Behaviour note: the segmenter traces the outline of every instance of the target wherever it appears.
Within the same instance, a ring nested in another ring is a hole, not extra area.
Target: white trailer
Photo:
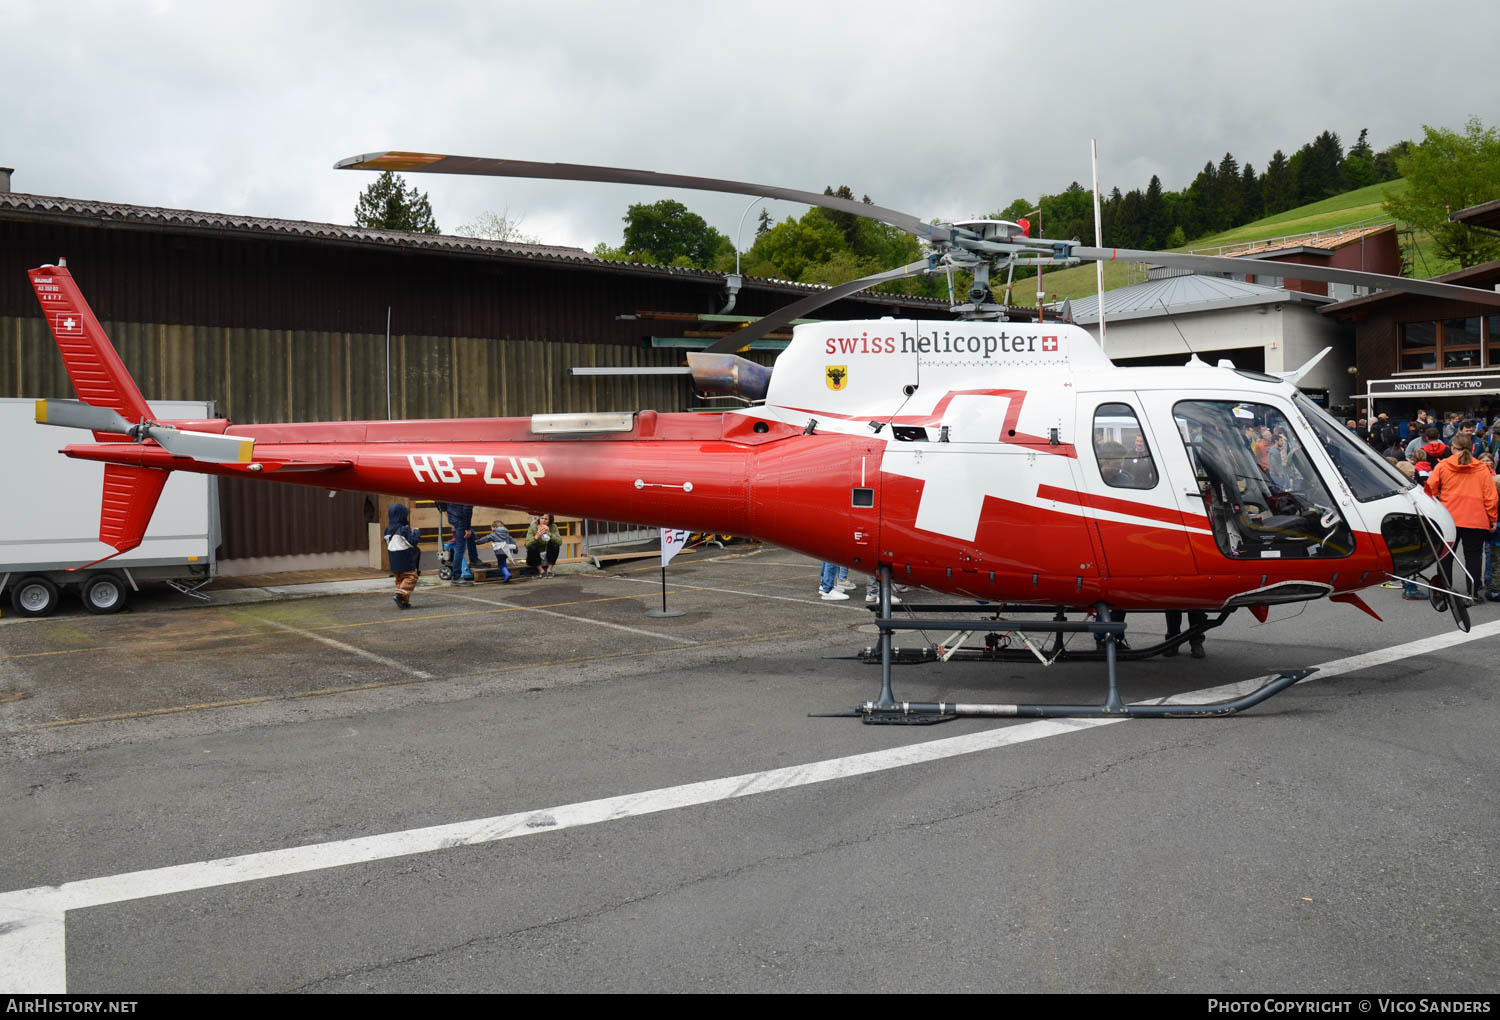
[[[171,472],[142,545],[86,570],[72,570],[115,552],[98,539],[104,464],[65,457],[57,451],[81,440],[78,430],[35,423],[36,400],[0,397],[0,475],[7,487],[0,516],[0,598],[8,593],[10,604],[20,616],[44,616],[57,609],[62,591],[76,586],[85,607],[93,613],[112,613],[122,608],[142,581],[163,581],[185,594],[206,599],[198,590],[216,574],[215,551],[220,541],[217,477],[189,472]],[[149,404],[158,421],[214,418],[212,402],[156,401]]]

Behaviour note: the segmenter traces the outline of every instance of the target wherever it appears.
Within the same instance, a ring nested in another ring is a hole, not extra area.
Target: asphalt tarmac
[[[1049,723],[968,719],[933,727],[879,727],[809,714],[849,708],[878,694],[879,670],[848,657],[873,640],[862,600],[820,602],[816,562],[775,548],[734,547],[673,562],[667,599],[684,617],[647,618],[662,596],[652,562],[516,585],[423,586],[406,613],[393,606],[388,582],[354,582],[308,590],[224,592],[202,607],[165,593],[117,616],[94,617],[73,606],[46,620],[0,620],[0,822],[0,991],[98,993],[185,991],[845,991],[1492,992],[1500,987],[1500,769],[1495,752],[1500,606],[1476,607],[1474,634],[1458,642],[1450,620],[1387,589],[1366,594],[1385,622],[1333,603],[1275,609],[1266,625],[1241,612],[1208,637],[1209,657],[1122,663],[1125,700],[1165,697],[1323,663],[1322,674],[1232,719]],[[896,695],[915,701],[1098,703],[1104,694],[1099,666],[958,662],[897,668]],[[1162,631],[1160,616],[1131,617],[1133,644]]]

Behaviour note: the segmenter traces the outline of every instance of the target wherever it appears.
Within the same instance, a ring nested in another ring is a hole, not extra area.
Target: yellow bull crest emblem
[[[826,384],[830,390],[838,391],[844,389],[847,383],[848,375],[846,364],[836,366],[827,366],[825,370]]]

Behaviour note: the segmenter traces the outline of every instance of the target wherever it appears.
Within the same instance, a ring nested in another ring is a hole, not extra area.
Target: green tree
[[[1232,153],[1226,152],[1217,169],[1218,197],[1213,226],[1217,230],[1224,230],[1244,222],[1241,217],[1244,203],[1241,188],[1241,170]]]
[[[773,226],[770,214],[766,208],[762,207],[759,212],[756,230],[756,236],[763,234]]]
[[[1408,140],[1402,140],[1382,151],[1374,157],[1374,165],[1377,183],[1397,179],[1400,175],[1396,165],[1398,160],[1408,155],[1414,145]]]
[[[365,228],[404,231],[429,234],[439,233],[426,193],[406,187],[402,176],[385,170],[360,195],[355,212],[356,225]]]
[[[992,215],[987,218],[1006,220],[1014,222],[1027,217],[1030,212],[1037,209],[1039,205],[1023,197],[1014,200],[1000,212]]]
[[[675,200],[665,199],[652,204],[632,204],[624,217],[625,228],[621,251],[632,260],[658,264],[692,266],[709,269],[719,255],[727,253],[732,261],[733,245],[727,237],[708,225],[704,219]]]
[[[1378,182],[1375,164],[1375,155],[1367,140],[1368,129],[1361,129],[1356,144],[1350,148],[1344,160],[1342,177],[1345,190],[1355,190]]]
[[[1262,217],[1264,213],[1261,184],[1251,164],[1247,162],[1242,170],[1240,191],[1242,202],[1242,208],[1239,220],[1240,224],[1251,222]]]
[[[1153,174],[1143,198],[1144,236],[1140,239],[1145,242],[1142,247],[1158,247],[1164,243],[1171,230],[1170,215],[1159,176]]]
[[[1286,156],[1279,148],[1271,158],[1261,179],[1262,203],[1263,212],[1269,216],[1292,208],[1295,203],[1295,187]]]
[[[1435,250],[1441,257],[1458,261],[1463,268],[1500,256],[1500,240],[1448,220],[1448,213],[1500,197],[1500,138],[1493,128],[1485,128],[1477,117],[1470,118],[1463,133],[1424,125],[1424,139],[1396,162],[1399,172],[1409,182],[1405,192],[1389,196],[1384,204],[1385,211],[1432,233]]]
[[[1057,195],[1043,195],[1040,204],[1043,236],[1054,238],[1074,238],[1091,240],[1094,236],[1092,193],[1075,181]],[[1033,228],[1032,235],[1037,237],[1038,231]]]

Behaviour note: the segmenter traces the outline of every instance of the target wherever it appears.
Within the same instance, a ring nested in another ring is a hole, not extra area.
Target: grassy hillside
[[[1393,218],[1383,211],[1382,205],[1388,193],[1398,193],[1406,189],[1406,180],[1400,179],[1374,185],[1293,209],[1217,234],[1195,240],[1181,250],[1194,250],[1331,229],[1348,224],[1392,222]]]
[[[1218,234],[1196,239],[1177,251],[1199,251],[1204,249],[1326,230],[1357,223],[1371,225],[1394,220],[1381,209],[1387,193],[1403,191],[1407,185],[1403,178],[1350,192],[1283,212]],[[1067,269],[1045,272],[1043,282],[1049,301],[1054,293],[1058,299],[1092,296],[1097,292],[1095,268],[1090,264]],[[1411,275],[1423,280],[1458,268],[1457,263],[1439,260],[1431,249],[1431,237],[1424,232],[1417,232],[1410,256],[1413,264]],[[1129,266],[1111,262],[1105,266],[1105,290],[1112,290],[1140,280],[1129,279]],[[1012,292],[1012,302],[1017,305],[1035,305],[1035,280],[1018,282]]]

